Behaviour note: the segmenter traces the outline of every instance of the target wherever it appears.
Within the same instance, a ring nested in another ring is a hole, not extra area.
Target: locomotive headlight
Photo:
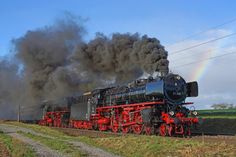
[[[175,112],[174,114],[174,111],[170,111],[169,114],[170,116],[174,116]]]
[[[195,117],[196,116],[198,115],[197,111],[192,111],[192,113]]]

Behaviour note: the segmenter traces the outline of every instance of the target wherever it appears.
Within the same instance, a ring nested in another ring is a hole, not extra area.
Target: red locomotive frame
[[[163,112],[161,113],[162,121],[158,127],[154,128],[154,127],[144,123],[142,118],[141,111],[145,109],[151,108],[156,105],[165,105],[165,101],[156,101],[152,102],[144,102],[140,103],[111,106],[100,107],[96,108],[96,114],[92,114],[89,121],[81,120],[77,120],[69,119],[67,125],[63,125],[61,120],[64,114],[68,114],[70,111],[68,110],[51,112],[47,112],[39,123],[41,125],[51,126],[58,127],[68,127],[82,129],[96,130],[103,131],[107,131],[111,130],[112,132],[116,133],[120,131],[124,134],[131,132],[136,134],[140,134],[144,133],[147,135],[155,134],[157,133],[162,136],[185,135],[191,135],[191,131],[190,128],[193,124],[197,124],[200,120],[196,117],[186,117],[183,113],[179,112],[175,113],[175,117],[170,117],[169,113]],[[194,104],[190,102],[182,104],[183,105]]]

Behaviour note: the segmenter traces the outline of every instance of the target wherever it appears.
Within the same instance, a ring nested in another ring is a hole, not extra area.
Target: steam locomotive
[[[121,132],[125,134],[131,132],[138,134],[142,134],[144,133],[148,135],[154,134],[158,134],[162,136],[185,135],[191,135],[191,128],[199,123],[199,119],[196,111],[188,109],[186,106],[194,103],[185,101],[187,97],[194,97],[198,96],[198,86],[197,82],[186,82],[182,77],[176,74],[169,74],[165,76],[156,78],[149,77],[148,79],[139,79],[125,86],[119,86],[100,89],[96,89],[78,96],[68,97],[66,102],[68,107],[63,109],[47,109],[42,120],[40,120],[39,124],[44,125],[62,127],[70,127],[82,129],[91,129],[103,131]]]

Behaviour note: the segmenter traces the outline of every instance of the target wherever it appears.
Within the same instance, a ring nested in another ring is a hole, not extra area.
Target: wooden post
[[[21,107],[19,103],[18,108],[18,122],[20,122],[21,116]]]

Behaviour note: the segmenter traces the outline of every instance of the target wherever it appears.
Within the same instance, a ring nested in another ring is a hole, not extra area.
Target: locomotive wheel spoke
[[[129,118],[130,118],[129,114],[125,113],[126,114],[122,114],[121,117],[121,124],[125,124],[129,122]],[[125,134],[130,132],[130,126],[121,126],[122,133],[124,133]]]
[[[165,123],[161,124],[161,125],[159,129],[159,135],[162,136],[166,136],[167,134],[167,127]]]
[[[118,122],[115,118],[116,117],[112,117],[111,122],[111,128],[112,132],[117,133],[119,131],[119,127]]]
[[[173,134],[173,126],[171,125],[166,125],[166,131],[167,131],[169,136],[171,137]]]
[[[99,131],[103,131],[104,126],[101,124],[99,124]]]
[[[144,131],[145,129],[145,134],[148,135],[152,135],[154,132],[154,128],[151,126],[145,126]]]
[[[123,126],[121,130],[123,131],[121,132],[125,134],[129,133],[130,129],[130,127],[128,126]]]
[[[116,133],[119,131],[119,127],[115,126],[112,126],[112,130],[115,134]]]
[[[111,127],[112,132],[117,133],[119,130],[119,126],[114,125],[114,122],[113,125]]]
[[[137,124],[136,124],[132,126],[132,129],[135,134],[141,134],[143,130],[143,125]]]

